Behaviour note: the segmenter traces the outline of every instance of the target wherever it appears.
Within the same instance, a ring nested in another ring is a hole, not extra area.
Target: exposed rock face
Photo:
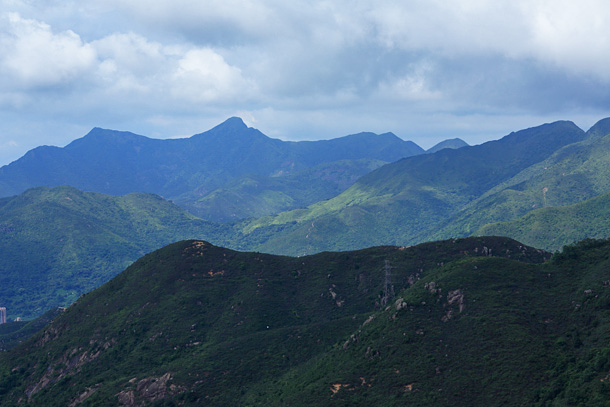
[[[153,377],[142,379],[138,381],[134,377],[129,383],[133,386],[135,383],[135,388],[124,390],[117,394],[117,398],[120,406],[131,407],[137,407],[147,405],[152,402],[163,400],[168,396],[177,394],[185,391],[185,388],[173,384],[167,385],[173,376],[169,372],[160,377]]]
[[[74,348],[64,353],[61,357],[50,364],[38,382],[27,387],[25,392],[28,399],[49,385],[57,382],[67,376],[78,372],[83,365],[92,361],[98,358],[102,352],[115,345],[117,340],[113,339],[99,346],[96,351],[86,351],[81,348]],[[41,341],[46,344],[46,341],[51,340],[54,333],[47,331]],[[99,344],[93,338],[89,343],[94,346]]]
[[[85,392],[81,393],[69,406],[70,407],[75,407],[87,400],[90,396],[94,394],[100,386],[100,384],[90,388],[87,388]]]
[[[130,391],[122,391],[117,395],[118,401],[120,406],[136,406],[135,394],[133,390],[128,390]]]
[[[425,284],[425,289],[426,289],[432,294],[439,294],[441,293],[441,289],[439,288],[437,288],[436,283],[433,281],[430,282]]]
[[[464,307],[464,295],[462,289],[457,289],[459,290],[450,291],[447,296],[448,305],[458,304],[459,309],[460,314],[463,311]]]
[[[407,307],[408,305],[404,300],[403,298],[398,298],[395,302],[395,304],[394,304],[397,311]]]
[[[446,305],[448,309],[446,313],[442,318],[442,321],[445,322],[449,321],[455,313],[455,309],[457,308],[458,313],[462,313],[465,307],[464,302],[464,294],[462,289],[456,289],[458,290],[449,291],[447,295],[447,303]]]

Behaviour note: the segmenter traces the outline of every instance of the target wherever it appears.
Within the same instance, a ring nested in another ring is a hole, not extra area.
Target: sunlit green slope
[[[19,317],[27,319],[37,316],[56,306],[68,306],[81,295],[107,281],[144,254],[174,241],[186,238],[206,238],[217,230],[214,225],[196,218],[158,196],[149,194],[131,194],[123,196],[114,196],[80,191],[71,187],[35,188],[15,197],[0,199],[0,306],[6,306],[10,320]]]

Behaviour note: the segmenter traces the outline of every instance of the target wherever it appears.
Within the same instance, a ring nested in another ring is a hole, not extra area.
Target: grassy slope
[[[580,142],[565,146],[543,161],[525,169],[514,177],[500,184],[469,204],[434,228],[427,228],[420,233],[420,240],[441,239],[450,237],[470,235],[483,226],[489,223],[503,222],[518,218],[535,209],[545,207],[571,205],[610,191],[610,157],[607,153],[610,148],[610,119],[603,119],[587,132],[587,138]],[[543,242],[539,241],[541,247],[552,247],[554,243],[548,240]]]
[[[507,236],[536,247],[540,247],[550,251],[558,251],[565,245],[588,238],[610,238],[610,194],[604,194],[570,206],[541,208],[532,211],[521,217],[511,221],[485,225],[475,232],[475,235],[490,235]]]
[[[207,237],[216,230],[214,226],[192,216],[157,196],[145,194],[133,194],[116,197],[100,194],[82,192],[70,187],[32,189],[16,197],[3,199],[0,204],[0,303],[7,308],[10,318],[20,317],[29,319],[57,306],[67,306],[82,294],[107,281],[145,253],[174,241],[186,238]]]
[[[203,218],[223,222],[233,221],[247,218],[267,216],[288,210],[309,205],[321,200],[328,199],[342,192],[354,183],[358,178],[388,162],[370,159],[359,160],[344,160],[321,164],[284,176],[275,176],[271,177],[252,175],[242,177],[223,187],[209,193],[205,197],[188,202],[193,197],[183,197],[176,202],[191,212]]]
[[[492,253],[529,262],[543,260],[544,253],[503,238],[472,238],[426,244],[411,248],[381,247],[352,252],[326,253],[300,258],[236,252],[195,241],[176,243],[145,256],[107,284],[80,299],[49,326],[27,343],[0,357],[0,398],[3,406],[12,406],[20,398],[28,399],[30,406],[66,406],[88,391],[93,390],[85,405],[116,405],[119,394],[132,395],[138,403],[146,400],[147,379],[160,381],[168,372],[172,379],[162,385],[167,398],[190,405],[241,405],[246,396],[257,384],[266,385],[325,354],[338,342],[343,343],[380,305],[380,294],[383,290],[386,260],[392,268],[392,281],[397,293],[451,261]]]

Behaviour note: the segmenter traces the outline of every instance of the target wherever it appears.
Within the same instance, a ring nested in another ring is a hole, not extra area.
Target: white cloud
[[[430,83],[433,77],[434,68],[431,63],[424,61],[419,61],[418,63],[410,64],[407,68],[405,73],[397,77],[393,77],[380,83],[374,98],[383,101],[402,102],[421,102],[440,101],[443,97],[443,93],[439,90],[433,90]]]
[[[607,68],[610,64],[610,4],[602,0],[584,0],[576,2],[566,0],[552,1],[546,0],[533,9],[529,20],[531,39],[529,43],[532,56],[536,56],[546,62],[550,62],[573,73],[593,75],[610,83],[610,70]]]
[[[141,36],[131,32],[124,34],[114,33],[91,43],[92,48],[96,49],[100,61],[95,73],[99,81],[98,85],[106,92],[111,94],[130,95],[133,99],[134,93],[148,96],[155,86],[163,83],[162,79],[169,69],[167,60],[173,56],[167,54],[162,44],[156,42],[152,42]]]
[[[241,103],[245,100],[249,100],[255,87],[253,82],[244,78],[241,69],[226,62],[223,56],[210,47],[200,47],[190,44],[159,43],[132,32],[122,33],[111,33],[87,44],[73,31],[54,31],[50,25],[33,19],[26,19],[15,13],[4,14],[5,29],[0,32],[0,68],[4,75],[0,82],[0,103],[18,108],[25,106],[27,102],[36,103],[28,92],[44,90],[47,97],[62,94],[62,103],[53,106],[65,108],[70,101],[65,92],[71,88],[77,88],[87,102],[73,107],[74,111],[85,109],[95,109],[110,103],[114,109],[122,105],[162,111],[168,107],[210,103]]]
[[[178,99],[184,99],[195,102],[208,102],[232,100],[239,98],[249,99],[253,87],[252,83],[243,78],[239,68],[227,64],[223,57],[209,48],[189,50],[179,61],[172,77],[171,91],[173,96]]]
[[[74,80],[90,69],[96,60],[96,54],[91,46],[83,43],[79,36],[71,31],[66,31],[54,33],[49,25],[35,20],[21,18],[17,13],[8,13],[1,17],[3,28],[0,32],[0,65],[5,76],[3,82],[4,87],[13,87],[25,89],[58,86]]]
[[[487,56],[494,56],[550,64],[569,73],[593,75],[605,81],[610,81],[610,71],[604,67],[610,63],[610,32],[607,28],[610,24],[610,4],[602,0],[585,0],[577,2],[569,0],[510,0],[494,1],[466,0],[455,2],[436,0],[418,0],[407,3],[391,1],[376,2],[367,15],[377,34],[375,38],[384,48],[420,51],[443,58]]]
[[[165,58],[165,53],[163,49],[163,45],[157,42],[149,41],[140,35],[130,32],[128,33],[114,33],[92,42],[101,60],[112,60],[119,66],[135,74],[149,74],[158,70],[157,64]]]

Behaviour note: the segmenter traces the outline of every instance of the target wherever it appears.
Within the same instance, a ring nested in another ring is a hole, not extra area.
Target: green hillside
[[[476,231],[474,235],[490,235],[507,236],[536,247],[540,247],[550,251],[558,251],[565,245],[588,238],[610,238],[610,193],[602,195],[576,204],[560,207],[551,207],[536,209],[517,219],[507,222],[488,224]]]
[[[42,329],[61,313],[66,309],[62,307],[56,307],[44,313],[44,314],[33,320],[27,321],[10,321],[0,325],[0,352],[4,352],[16,346],[25,341]]]
[[[352,252],[332,252],[297,258],[231,251],[200,241],[177,242],[145,256],[111,281],[80,299],[42,331],[13,350],[0,355],[0,404],[4,406],[103,406],[126,405],[304,406],[309,405],[378,406],[608,406],[609,380],[610,278],[610,240],[587,240],[567,248],[543,264],[548,254],[505,238],[481,237],[429,243],[411,247],[379,247]]]
[[[248,218],[268,216],[298,207],[304,207],[319,201],[329,199],[339,194],[353,184],[359,178],[369,172],[378,168],[388,162],[370,159],[359,160],[343,160],[321,164],[283,176],[273,176],[247,175],[230,182],[226,185],[209,193],[201,198],[195,199],[190,195],[180,197],[174,201],[191,212],[206,219],[213,219],[219,222],[228,222]]]
[[[484,298],[487,290],[500,290],[503,273],[497,271],[484,278],[486,267],[472,275],[472,266],[498,257],[499,269],[508,273],[506,285],[510,288],[517,277],[528,276],[521,284],[531,289],[531,295],[546,287],[550,270],[533,268],[530,264],[542,262],[549,254],[508,239],[487,237],[429,243],[410,248],[385,246],[352,252],[326,253],[298,258],[231,251],[200,241],[186,241],[173,244],[145,256],[100,288],[84,296],[29,341],[0,356],[0,401],[2,406],[25,405],[29,406],[106,405],[142,405],[147,402],[163,405],[244,405],[282,403],[274,394],[264,395],[269,390],[285,391],[284,380],[303,369],[308,371],[319,362],[331,357],[357,334],[371,317],[376,321],[386,321],[399,296],[410,303],[400,315],[411,313],[409,307],[418,309],[412,314],[427,317],[411,328],[409,336],[422,324],[442,323],[426,311],[430,307],[437,309],[436,296],[422,296],[423,283],[433,278],[438,280],[444,296],[448,289],[461,288],[465,289],[467,313],[480,314],[473,302]],[[315,397],[323,397],[322,406],[333,401],[330,388],[337,378],[324,383]],[[303,378],[300,386],[311,384],[331,373],[324,369]],[[456,342],[455,354],[477,352]],[[505,296],[497,294],[482,303],[500,307],[502,303],[492,303]],[[341,379],[361,372],[345,370]],[[495,345],[511,345],[499,336]],[[359,357],[352,360],[359,366],[368,359]],[[457,311],[451,323],[461,323]],[[467,279],[472,285],[463,283],[452,277]],[[312,403],[314,399],[302,398],[301,402]],[[296,392],[284,399],[296,399]],[[421,301],[429,301],[429,306],[421,306]],[[395,352],[406,352],[399,346]]]
[[[248,392],[244,405],[299,406],[315,405],[338,406],[542,406],[610,406],[609,390],[610,348],[608,343],[610,291],[607,269],[610,265],[610,243],[606,241],[585,241],[568,249],[544,265],[529,265],[506,259],[481,257],[458,260],[432,271],[410,288],[400,293],[390,307],[371,315],[367,321],[323,355],[291,370],[279,379],[262,383]]]
[[[485,225],[491,223],[504,222],[516,219],[537,208],[565,206],[586,200],[610,191],[610,119],[603,119],[588,131],[584,140],[559,149],[548,158],[521,171],[518,174],[493,188],[445,220],[439,225],[424,230],[419,237],[424,240],[469,235]],[[561,248],[551,240],[540,241],[538,246]],[[581,237],[598,237],[585,235]]]
[[[123,196],[114,196],[80,191],[71,187],[40,188],[30,189],[17,197],[0,199],[0,305],[6,307],[10,320],[19,317],[29,320],[56,306],[68,306],[81,295],[107,281],[144,254],[177,240],[188,238],[207,238],[217,230],[215,226],[196,218],[157,196],[148,194],[131,194]]]
[[[353,186],[334,198],[314,204],[308,207],[246,222],[240,226],[243,239],[237,247],[250,248],[268,252],[299,255],[326,250],[343,250],[385,244],[412,244],[431,239],[427,236],[422,236],[422,232],[432,230],[452,215],[496,186],[512,178],[525,169],[546,159],[559,149],[584,139],[585,133],[571,122],[557,122],[510,134],[502,139],[477,146],[441,150],[436,153],[410,157],[382,167],[362,177]]]

